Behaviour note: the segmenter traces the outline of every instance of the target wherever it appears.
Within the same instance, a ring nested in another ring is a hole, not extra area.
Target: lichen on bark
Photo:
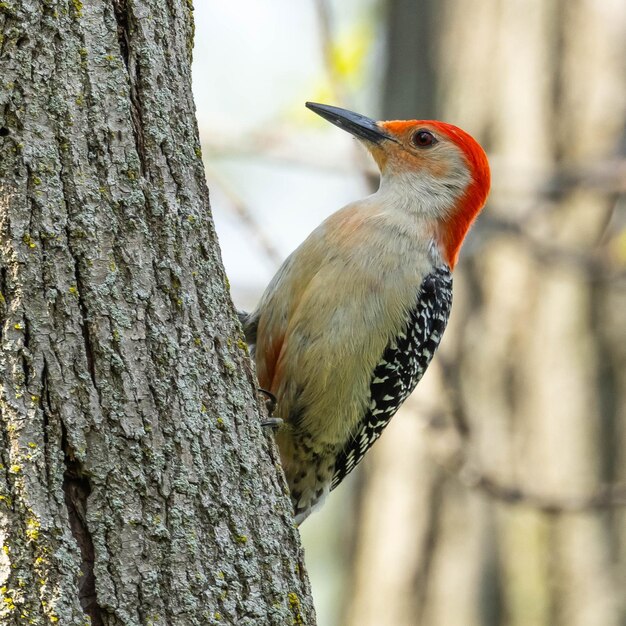
[[[18,0],[0,3],[0,203],[0,533],[4,542],[0,557],[0,619],[7,624],[222,624],[288,624],[294,620],[293,593],[299,598],[298,618],[311,625],[315,620],[299,542],[273,443],[261,431],[252,370],[234,317],[209,209],[190,85],[190,45],[194,27],[189,3],[182,0],[100,0],[96,1]]]

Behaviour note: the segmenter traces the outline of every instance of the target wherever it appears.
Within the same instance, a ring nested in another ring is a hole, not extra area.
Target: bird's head
[[[434,220],[437,225],[437,235],[446,260],[451,268],[455,265],[462,242],[470,226],[484,205],[490,188],[490,169],[484,150],[468,133],[453,125],[437,121],[414,120],[408,121],[376,121],[356,113],[328,105],[307,103],[307,107],[329,121],[352,134],[364,143],[377,163],[381,172],[381,184],[396,191],[398,200]]]

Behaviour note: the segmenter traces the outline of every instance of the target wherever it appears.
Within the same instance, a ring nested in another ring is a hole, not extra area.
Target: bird
[[[430,120],[377,121],[360,114],[330,105],[306,102],[308,109],[357,138],[366,147],[380,170],[380,186],[374,194],[344,206],[322,222],[281,265],[252,312],[238,312],[255,363],[259,386],[275,399],[275,437],[290,492],[296,524],[301,524],[357,465],[424,374],[440,342],[448,321],[452,302],[452,276],[465,235],[486,202],[490,187],[490,168],[484,149],[467,132],[449,123]]]

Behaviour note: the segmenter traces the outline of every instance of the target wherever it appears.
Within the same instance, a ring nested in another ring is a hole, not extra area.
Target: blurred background
[[[455,298],[450,324],[439,352],[421,384],[356,471],[330,496],[325,509],[309,518],[301,528],[320,626],[626,626],[626,279],[626,2],[619,0],[232,0],[224,3],[196,0],[195,95],[213,212],[236,305],[250,309],[281,262],[325,216],[376,188],[376,173],[365,151],[349,136],[303,108],[306,99],[343,106],[379,119],[439,118],[463,127],[485,145],[492,165],[493,188],[488,205],[465,243],[455,275]]]

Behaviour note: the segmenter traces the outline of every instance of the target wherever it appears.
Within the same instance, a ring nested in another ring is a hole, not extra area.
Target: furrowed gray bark
[[[0,376],[0,532],[4,541],[0,557],[0,621],[4,624],[122,625],[313,624],[315,620],[299,541],[274,445],[263,435],[246,346],[234,317],[210,214],[190,85],[190,61],[193,35],[192,2],[179,0],[9,0],[0,2],[0,311],[1,333]]]

